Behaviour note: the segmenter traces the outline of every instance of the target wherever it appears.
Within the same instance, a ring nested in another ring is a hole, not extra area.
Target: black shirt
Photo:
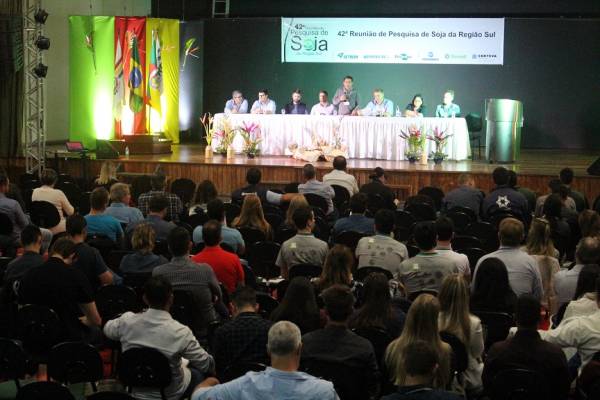
[[[30,270],[35,267],[42,265],[44,262],[43,256],[38,253],[30,251],[25,251],[23,255],[13,260],[8,264],[6,269],[4,278],[7,283],[17,280],[21,278]]]
[[[426,106],[422,105],[417,109],[415,109],[415,106],[411,103],[409,103],[406,107],[405,109],[410,111],[414,111],[422,114],[425,115]]]
[[[76,245],[75,250],[77,257],[73,265],[76,268],[83,272],[88,279],[89,282],[93,291],[96,291],[100,286],[99,276],[108,270],[108,269],[100,253],[97,249],[83,242]]]
[[[394,201],[394,195],[391,189],[383,184],[379,179],[372,179],[371,182],[361,186],[359,191],[368,195],[373,194],[377,194],[381,195],[388,209],[395,210],[396,208]]]
[[[267,189],[263,187],[259,184],[255,185],[249,185],[233,191],[231,195],[232,202],[236,202],[236,203],[240,204],[244,201],[244,196],[248,194],[256,194],[260,199],[263,205],[267,202]]]

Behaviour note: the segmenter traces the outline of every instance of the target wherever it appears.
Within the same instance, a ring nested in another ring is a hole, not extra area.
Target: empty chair
[[[441,211],[442,201],[445,195],[443,191],[439,188],[431,186],[427,186],[420,189],[418,193],[420,195],[424,195],[428,196],[433,200],[436,211]]]
[[[117,272],[120,267],[122,259],[127,255],[133,253],[133,251],[129,250],[112,249],[108,254],[106,259],[106,263],[113,271]]]
[[[22,387],[17,393],[16,400],[75,400],[75,398],[66,386],[56,382],[44,381],[36,382],[30,383]]]
[[[265,241],[266,239],[265,233],[261,230],[256,228],[250,227],[240,227],[238,229],[242,236],[247,247],[248,246],[258,242]]]
[[[20,379],[24,379],[27,374],[33,374],[37,369],[37,365],[31,362],[29,357],[23,348],[20,342],[12,339],[0,338],[0,380],[13,380],[18,390],[20,387]]]
[[[363,280],[369,275],[373,273],[383,273],[389,280],[393,279],[393,276],[391,272],[381,267],[373,266],[369,266],[365,267],[362,267],[357,270],[356,274],[354,274],[355,278],[359,281],[365,281]]]
[[[407,206],[405,210],[409,212],[414,216],[417,221],[435,221],[437,217],[436,211],[432,205],[425,203],[414,203]]]
[[[457,235],[452,238],[451,243],[453,249],[457,250],[469,248],[482,248],[482,242],[478,238],[474,236],[462,235]]]
[[[468,113],[465,117],[469,134],[469,138],[470,142],[477,141],[478,154],[478,158],[481,159],[481,133],[483,126],[483,121],[481,115],[476,113]]]
[[[255,362],[237,362],[232,365],[228,366],[224,372],[222,379],[223,383],[236,379],[244,375],[248,372],[253,371],[257,372],[265,370],[268,367],[264,364]]]
[[[30,206],[29,210],[32,223],[40,227],[45,228],[51,228],[59,224],[61,218],[56,207],[49,202],[45,201],[33,201]]]
[[[259,312],[262,317],[266,319],[270,318],[272,311],[279,306],[278,301],[266,293],[260,292],[256,293],[257,302],[259,305]]]
[[[171,183],[170,192],[178,196],[184,205],[189,205],[192,200],[196,188],[196,184],[192,180],[185,178],[180,178],[175,180]]]
[[[328,207],[327,200],[323,197],[313,193],[304,193],[304,196],[309,204],[313,207],[319,208],[322,212],[326,215],[328,211]]]
[[[10,236],[12,235],[13,231],[13,225],[12,221],[8,215],[3,213],[0,213],[0,235],[4,236],[8,236],[10,241]]]
[[[141,299],[142,297],[143,288],[148,279],[152,276],[152,273],[127,273],[123,275],[123,284],[130,287],[135,291],[138,296],[138,299]]]
[[[160,391],[162,400],[167,400],[165,393],[165,389],[170,385],[172,377],[168,359],[156,349],[146,348],[131,348],[121,354],[117,364],[117,376],[130,393],[134,387],[154,389]]]
[[[17,336],[23,343],[24,348],[29,352],[37,356],[44,356],[56,344],[60,341],[62,332],[62,325],[57,314],[51,309],[45,306],[30,304],[20,308],[17,314]]]
[[[291,281],[294,277],[299,276],[303,276],[308,278],[312,278],[320,276],[322,272],[322,268],[321,266],[306,264],[298,264],[293,266],[289,270],[289,276],[288,280]]]
[[[62,183],[57,184],[57,189],[61,190],[76,210],[79,210],[82,197],[82,190],[72,181],[67,181]]]
[[[479,221],[471,224],[467,229],[466,234],[478,238],[482,243],[482,249],[488,253],[492,252],[498,249],[499,245],[498,233],[495,227],[491,224],[487,222],[483,222]]]
[[[139,311],[140,307],[137,294],[132,288],[125,286],[108,285],[100,288],[99,289],[96,294],[95,301],[97,308],[103,322],[111,320],[128,311],[134,312]]]
[[[96,382],[102,380],[103,376],[103,361],[97,349],[90,345],[82,342],[65,342],[57,345],[52,348],[49,354],[48,361],[48,376],[54,380],[66,384],[71,384],[85,382],[89,382],[95,392],[97,391]]]
[[[512,399],[516,400],[541,399],[545,399],[549,398],[548,388],[548,384],[543,375],[536,371],[517,368],[498,372],[494,377],[492,381],[491,396],[491,400],[499,400]]]
[[[170,312],[173,318],[182,324],[187,326],[193,331],[195,336],[199,336],[200,331],[203,320],[201,316],[202,315],[195,302],[193,292],[186,290],[173,290],[173,303]]]

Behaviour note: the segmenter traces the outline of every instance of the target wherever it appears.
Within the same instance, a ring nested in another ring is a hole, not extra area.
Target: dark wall
[[[279,108],[289,99],[291,91],[296,87],[303,89],[306,103],[311,105],[317,102],[317,92],[323,88],[333,93],[345,74],[353,75],[364,102],[369,99],[371,90],[376,87],[384,88],[386,96],[401,106],[406,106],[414,93],[422,93],[430,113],[434,110],[444,90],[450,87],[456,91],[456,101],[465,112],[483,112],[484,98],[511,98],[521,100],[524,104],[525,125],[523,129],[523,148],[600,148],[600,68],[600,20],[568,19],[507,19],[505,29],[504,66],[449,65],[401,65],[280,63],[280,20],[276,18],[249,19],[208,20],[205,27],[206,52],[205,56],[204,111],[221,112],[232,90],[238,88],[243,91],[251,104],[256,98],[258,89],[268,87]]]

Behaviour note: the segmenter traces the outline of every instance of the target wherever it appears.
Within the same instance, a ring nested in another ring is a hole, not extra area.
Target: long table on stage
[[[315,141],[324,141],[333,145],[336,135],[341,139],[342,145],[347,147],[348,157],[353,158],[392,160],[405,160],[405,151],[406,141],[400,137],[402,131],[407,132],[410,126],[422,128],[424,133],[428,135],[436,128],[450,135],[445,150],[450,160],[467,160],[471,154],[470,143],[467,125],[464,118],[414,118],[392,117],[340,116],[310,115],[292,115],[232,114],[226,115],[221,113],[215,115],[214,126],[218,128],[227,117],[233,128],[241,126],[245,123],[258,123],[262,135],[261,154],[277,156],[289,154],[288,148],[292,145],[308,148],[313,148]],[[238,134],[232,145],[237,152],[242,152],[243,140]],[[428,140],[425,145],[428,154],[434,150],[434,143]],[[216,149],[220,140],[214,139],[212,145]]]

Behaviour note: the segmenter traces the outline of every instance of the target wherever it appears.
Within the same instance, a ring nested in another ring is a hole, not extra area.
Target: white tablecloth
[[[399,136],[402,131],[407,132],[411,125],[422,128],[427,135],[432,134],[435,127],[452,136],[448,140],[445,151],[451,160],[466,160],[471,154],[469,136],[465,118],[425,118],[342,116],[281,115],[231,114],[228,117],[232,127],[242,126],[244,122],[249,123],[253,122],[258,124],[262,133],[261,155],[284,155],[288,146],[295,144],[301,147],[311,147],[315,140],[321,140],[333,145],[336,129],[344,147],[346,146],[350,158],[382,159],[389,160],[405,160],[405,140]],[[242,151],[243,139],[238,135],[234,141],[233,146],[237,153]],[[219,127],[225,115],[221,113],[215,115],[215,127]],[[434,143],[427,140],[427,154],[434,150]],[[219,143],[214,139],[212,144],[215,149]]]

